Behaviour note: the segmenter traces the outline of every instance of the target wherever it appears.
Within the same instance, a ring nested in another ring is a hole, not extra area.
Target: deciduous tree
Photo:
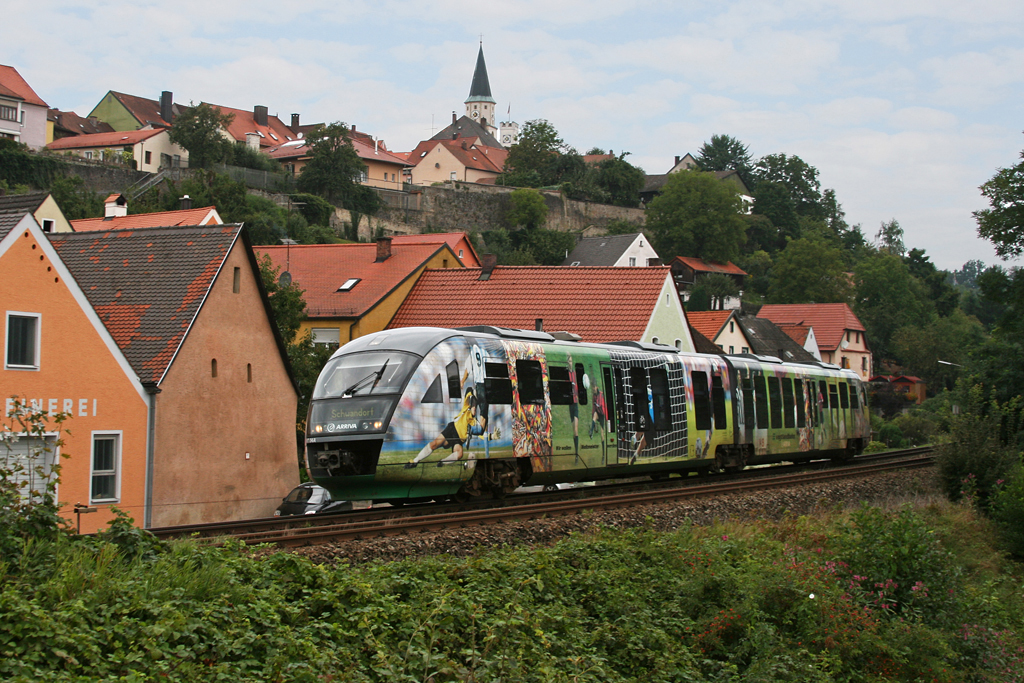
[[[235,115],[222,113],[216,108],[206,103],[201,103],[187,108],[175,118],[169,134],[170,141],[181,146],[189,152],[189,168],[206,168],[215,163],[224,163],[233,158],[235,141],[227,136],[226,131]]]
[[[1024,161],[1012,167],[1001,169],[988,181],[980,187],[982,195],[989,201],[991,208],[972,212],[978,224],[978,235],[994,244],[998,255],[1003,258],[1015,257],[1024,253]],[[1024,151],[1020,155],[1024,159]]]
[[[801,238],[790,242],[776,258],[772,271],[768,300],[772,303],[837,303],[849,301],[852,289],[850,280],[846,273],[841,251],[823,242]]]
[[[754,190],[763,182],[774,182],[783,184],[789,189],[796,211],[799,215],[817,218],[824,218],[826,212],[821,203],[822,198],[818,170],[795,155],[791,156],[784,154],[771,154],[763,157],[756,162],[753,170]]]
[[[324,126],[318,126],[306,137],[310,152],[310,159],[300,172],[297,185],[301,191],[319,195],[331,203],[361,214],[374,215],[381,206],[379,197],[372,189],[361,184],[360,179],[367,168],[358,156],[349,138],[349,127],[343,122],[337,122]]]
[[[739,213],[742,206],[735,184],[720,181],[711,173],[685,171],[670,175],[661,194],[652,201],[647,210],[647,227],[654,239],[658,252],[666,262],[678,255],[693,256],[712,261],[725,262],[737,258],[745,238],[745,224]]]
[[[749,152],[749,148],[739,140],[728,135],[717,135],[712,135],[710,142],[705,142],[698,151],[696,160],[702,171],[719,171],[736,170],[746,184],[750,185],[753,162]]]

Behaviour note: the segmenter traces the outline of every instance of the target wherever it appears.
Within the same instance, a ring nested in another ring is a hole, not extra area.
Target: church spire
[[[493,136],[498,134],[498,130],[495,121],[495,109],[496,101],[492,97],[483,54],[481,42],[469,96],[465,102],[466,110],[466,115],[482,126]]]

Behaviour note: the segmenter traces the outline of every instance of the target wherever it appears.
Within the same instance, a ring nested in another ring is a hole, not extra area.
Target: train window
[[[719,374],[713,374],[712,379],[712,399],[715,430],[725,430],[727,426],[725,395],[722,379]]]
[[[852,385],[850,392],[850,401],[852,409],[859,409],[859,390],[857,385]]]
[[[767,377],[770,404],[771,428],[776,429],[783,428],[782,405],[782,398],[779,377]]]
[[[848,388],[847,382],[840,382],[839,385],[839,391],[840,407],[845,410],[849,408],[850,406]]]
[[[454,360],[446,366],[446,371],[449,394],[449,401],[461,400],[462,396],[461,387],[461,381],[459,374],[458,362]]]
[[[821,417],[819,411],[819,406],[816,398],[818,394],[815,389],[816,384],[814,380],[808,380],[807,385],[807,390],[812,426],[820,426],[821,422]]]
[[[797,428],[806,428],[806,406],[804,398],[804,381],[797,379],[794,384],[796,407]]]
[[[670,403],[668,377],[665,368],[651,368],[650,373],[650,381],[653,400],[654,429],[665,431],[672,429],[672,419]]]
[[[441,376],[438,374],[425,392],[421,402],[424,403],[443,403],[443,396],[441,384]]]
[[[626,413],[627,408],[625,398],[625,393],[624,389],[625,385],[622,370],[616,367],[615,372],[615,393],[618,404],[618,424],[619,428],[625,430],[628,423],[628,417]]]
[[[544,405],[543,376],[540,361],[517,359],[516,364],[516,371],[520,404]]]
[[[609,422],[608,427],[609,431],[614,432],[614,427],[615,407],[616,403],[612,380],[611,369],[607,367],[603,367],[604,387],[604,394],[606,416]],[[595,402],[595,411],[600,407]]]
[[[548,365],[549,380],[548,385],[552,405],[570,405],[572,402],[572,386],[570,380],[570,375],[568,367]]]
[[[830,384],[829,387],[829,407],[834,410],[840,407],[838,396],[838,390],[836,384]]]
[[[783,415],[785,428],[791,429],[795,427],[795,407],[793,383],[792,378],[782,378]]]
[[[578,403],[581,405],[587,405],[588,401],[587,392],[587,384],[591,381],[587,378],[583,364],[577,363],[574,368],[575,372],[575,377],[577,385],[577,391]]]
[[[767,429],[769,424],[768,395],[764,376],[757,372],[754,378],[755,391],[756,397],[755,405],[756,409],[756,425],[758,429]]]
[[[754,387],[753,380],[748,371],[743,377],[742,382],[744,421],[746,428],[753,428],[755,423],[754,408],[755,403],[754,396]]]
[[[635,429],[639,430],[641,425],[640,415],[644,415],[649,416],[643,421],[647,423],[650,419],[651,406],[650,403],[650,396],[647,383],[647,373],[643,368],[637,367],[630,367],[630,379],[633,401],[633,425]]]
[[[700,371],[693,371],[691,375],[694,397],[695,427],[698,430],[708,430],[712,429],[712,417],[710,401],[710,394],[708,384],[707,373]]]
[[[821,409],[826,410],[829,408],[829,392],[827,382],[823,381],[818,382],[819,390],[818,401]]]
[[[503,363],[485,362],[485,380],[484,384],[485,396],[489,404],[498,405],[512,405],[512,386],[507,365]]]

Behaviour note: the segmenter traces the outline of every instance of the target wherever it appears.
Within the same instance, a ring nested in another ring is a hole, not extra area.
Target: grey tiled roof
[[[568,266],[578,261],[578,266],[612,266],[616,263],[635,240],[639,233],[621,235],[613,235],[582,238],[573,250],[561,265]]]
[[[20,214],[35,212],[43,202],[50,195],[47,191],[22,194],[6,195],[0,195],[0,213],[16,212]]]
[[[484,146],[502,149],[503,147],[482,125],[471,118],[464,115],[431,138],[429,140],[451,140],[455,134],[459,138],[480,138]]]
[[[48,235],[53,245],[142,382],[158,383],[175,355],[241,229],[241,224],[195,227],[154,228],[78,233],[59,233]]]
[[[26,210],[22,212],[0,212],[0,240],[4,239],[10,232],[14,228],[15,228],[22,219],[28,212]]]
[[[801,346],[777,326],[768,319],[749,316],[742,316],[737,319],[750,343],[752,353],[779,357],[782,361],[792,361],[797,362],[816,361],[813,355]]]

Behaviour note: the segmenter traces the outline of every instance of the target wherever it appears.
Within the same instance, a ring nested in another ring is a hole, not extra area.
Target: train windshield
[[[391,351],[359,353],[340,356],[330,360],[319,376],[313,395],[313,399],[319,399],[399,393],[408,377],[419,361],[418,357],[407,353]]]

